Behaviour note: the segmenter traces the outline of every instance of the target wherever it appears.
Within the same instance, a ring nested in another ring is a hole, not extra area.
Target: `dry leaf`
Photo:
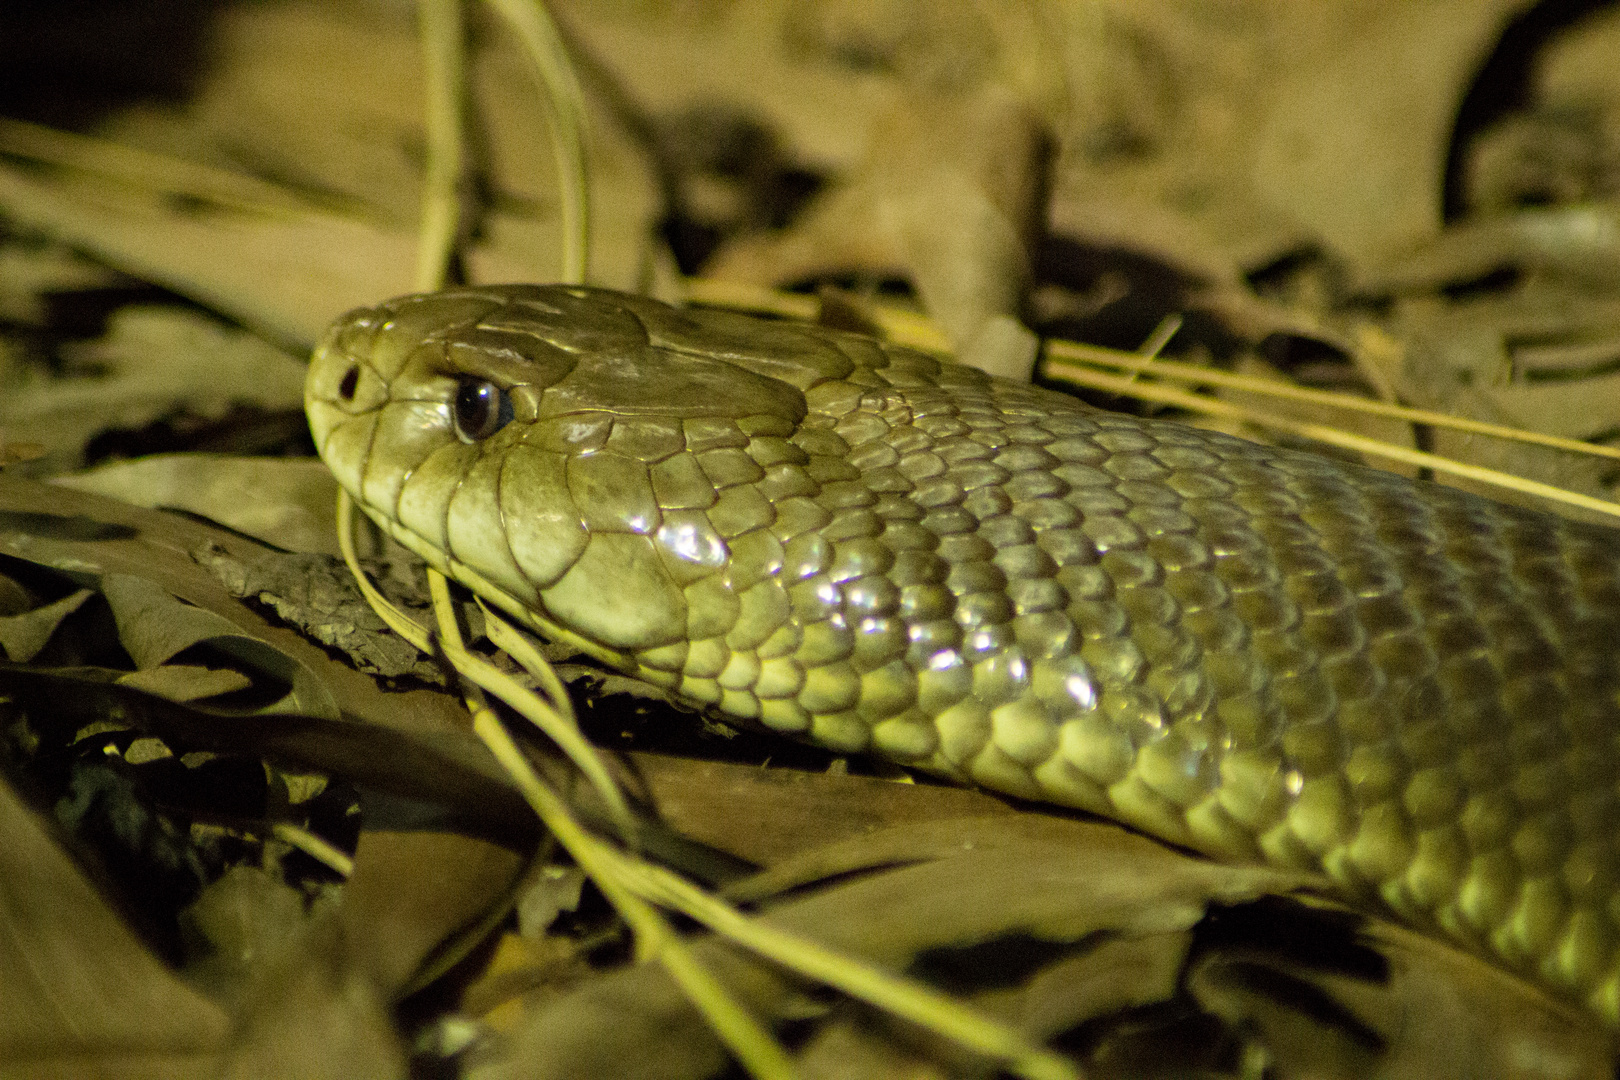
[[[0,317],[21,326],[46,327],[52,320],[52,297],[81,291],[103,289],[129,283],[129,279],[61,244],[33,238],[20,242],[10,237],[0,248]]]
[[[0,646],[7,658],[16,663],[26,663],[33,659],[46,644],[64,619],[78,609],[94,593],[87,589],[81,589],[56,601],[19,614],[0,617]]]
[[[6,1078],[78,1075],[195,1078],[214,1076],[229,1029],[227,1017],[218,1007],[189,988],[150,953],[78,871],[42,825],[4,783],[0,785],[0,909],[0,1071]]]
[[[112,317],[104,338],[60,347],[66,373],[53,377],[38,377],[8,392],[0,405],[0,422],[9,438],[37,442],[48,449],[44,460],[26,466],[33,476],[78,466],[91,439],[111,428],[137,428],[161,417],[183,412],[201,416],[221,417],[232,405],[246,404],[268,410],[300,408],[305,365],[258,338],[197,313],[176,308],[131,307]]]
[[[103,122],[107,138],[172,158],[171,184],[154,186],[149,175],[130,178],[76,171],[41,178],[37,170],[0,162],[0,202],[9,217],[231,316],[276,341],[307,348],[342,311],[410,290],[419,206],[416,148],[421,146],[419,62],[410,13],[355,4],[228,5],[215,14],[208,69],[183,106],[136,108]],[[476,162],[497,202],[466,261],[477,280],[531,280],[555,275],[560,235],[555,214],[554,176],[529,64],[502,29],[492,28],[473,72],[482,108],[492,131],[490,162]],[[599,119],[593,126],[593,280],[631,287],[648,264],[647,239],[656,211],[651,173],[628,141]],[[283,179],[286,196],[257,211],[190,192],[184,181],[199,167]],[[176,201],[176,188],[193,197]]]
[[[262,710],[299,713],[315,717],[336,718],[340,712],[336,701],[312,669],[250,634],[242,634],[236,625],[221,615],[184,602],[149,579],[127,574],[107,574],[100,580],[101,590],[113,612],[121,644],[139,669],[152,668],[199,644],[287,686],[285,695]]]
[[[392,631],[366,603],[345,566],[331,555],[264,552],[247,562],[219,549],[195,552],[197,561],[215,573],[232,595],[271,606],[278,617],[320,643],[344,653],[360,671],[392,679],[407,676],[435,685],[447,683],[442,668]],[[407,584],[393,573],[373,574],[385,597],[408,613],[425,619],[426,599],[414,580]],[[367,562],[368,569],[392,571],[400,564]],[[409,566],[413,573],[418,570],[413,556]]]
[[[1525,0],[1446,0],[1422,5],[1388,5],[1358,28],[1352,40],[1279,87],[1276,102],[1262,129],[1253,165],[1253,184],[1274,203],[1314,229],[1331,249],[1356,264],[1372,264],[1433,237],[1440,227],[1442,186],[1449,142],[1460,101],[1508,19],[1529,6]]]
[[[1224,867],[1178,854],[1116,828],[1038,816],[998,817],[938,825],[957,836],[955,850],[911,865],[864,876],[770,907],[765,916],[772,924],[889,968],[902,970],[925,954],[1030,937],[1059,947],[1101,939],[1174,933],[1198,923],[1209,900],[1236,902],[1298,882],[1300,877],[1263,869]],[[603,975],[540,1009],[514,1034],[510,1054],[472,1071],[479,1078],[618,1075],[678,1078],[708,1076],[722,1060],[717,1042],[656,966],[644,965]],[[703,941],[697,953],[755,1011],[768,1017],[803,1013],[800,987],[715,941]],[[1055,1032],[1029,1031],[1037,1040]]]
[[[119,677],[118,684],[178,702],[195,701],[230,693],[252,687],[252,680],[242,673],[227,669],[214,669],[192,665],[171,664],[160,665]]]
[[[1366,270],[1357,288],[1367,295],[1409,294],[1463,284],[1506,271],[1538,272],[1548,279],[1594,290],[1613,290],[1620,282],[1620,204],[1610,201],[1541,208],[1517,208],[1500,216],[1453,225],[1428,241]]]
[[[407,1075],[405,1054],[382,997],[357,966],[343,936],[341,923],[329,913],[311,919],[301,934],[255,968],[255,985],[245,998],[220,1075],[226,1080],[256,1080],[261,1077],[281,1076],[328,1080],[397,1080]]]
[[[271,623],[234,598],[211,570],[200,564],[194,554],[225,555],[247,564],[269,553],[267,548],[235,535],[185,518],[143,509],[91,494],[19,480],[0,473],[0,553],[87,576],[118,572],[145,578],[182,601],[225,618],[243,633],[263,641],[304,668],[317,673],[343,714],[385,727],[442,740],[492,774],[499,772],[487,753],[462,726],[463,709],[455,699],[429,690],[409,689],[383,695],[371,679],[345,664],[335,663],[321,648],[291,629]]]
[[[1566,380],[1526,377],[1524,365],[1514,362],[1517,353],[1558,345],[1603,345],[1605,339],[1620,347],[1611,329],[1618,306],[1613,301],[1534,289],[1529,292],[1448,305],[1425,298],[1400,303],[1391,324],[1402,346],[1387,357],[1386,372],[1405,400],[1426,408],[1578,438],[1607,437],[1620,413],[1620,383],[1598,363]],[[1436,452],[1590,494],[1606,497],[1614,476],[1611,462],[1550,449],[1436,430],[1433,443]],[[1495,489],[1484,493],[1503,501],[1515,501],[1514,494]]]
[[[186,967],[186,977],[194,985],[205,989],[214,999],[237,1010],[261,967],[304,933],[310,917],[306,895],[258,867],[235,866],[204,887],[196,899],[178,915],[184,931],[201,942]]]
[[[1006,377],[1026,380],[1034,355],[1034,337],[1007,329],[996,317],[1016,321],[1031,277],[1030,248],[1041,231],[1048,179],[1048,137],[1039,120],[1016,100],[1001,92],[986,90],[960,94],[907,98],[873,125],[868,157],[850,176],[816,200],[799,221],[782,234],[743,238],[719,250],[704,271],[716,278],[771,286],[853,273],[875,279],[899,273],[912,279],[928,312],[967,360]]]
[[[203,517],[286,551],[338,554],[332,519],[337,487],[329,472],[316,459],[247,457],[199,453],[155,455],[131,461],[112,463],[81,473],[53,478],[53,483],[93,492],[149,508],[174,508]]]
[[[528,860],[505,847],[447,832],[412,832],[363,830],[341,905],[346,938],[357,961],[379,993],[388,998],[402,990],[425,961],[455,933],[479,929],[468,944],[476,944],[488,935],[487,917],[503,913],[514,898],[514,887]]]
[[[805,850],[869,834],[892,824],[1000,813],[1012,817],[1014,812],[1001,800],[979,791],[929,784],[905,784],[859,776],[808,773],[795,769],[756,768],[721,762],[633,753],[629,761],[661,819],[681,834],[762,866],[775,866]]]

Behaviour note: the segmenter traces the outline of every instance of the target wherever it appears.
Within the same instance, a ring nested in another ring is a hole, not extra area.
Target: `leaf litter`
[[[591,90],[595,281],[678,297],[683,235],[714,251],[769,250],[743,282],[828,287],[827,316],[896,326],[889,304],[919,298],[945,327],[1020,315],[1036,330],[1134,350],[1171,314],[1183,316],[1166,356],[1581,437],[1613,440],[1612,331],[1613,72],[1600,59],[1616,20],[1596,18],[1546,38],[1520,111],[1460,147],[1447,142],[1475,71],[1516,40],[1526,3],[1457,2],[1418,14],[1368,0],[1294,8],[935,2],[922,5],[555,5],[571,45],[600,69]],[[91,1062],[110,1075],[209,1073],[403,1076],[407,1057],[481,1075],[712,1075],[726,1055],[655,966],[622,967],[629,943],[595,890],[538,833],[432,665],[391,640],[334,569],[317,473],[290,462],[190,457],[111,467],[80,486],[221,523],[132,511],[83,494],[0,483],[0,548],[7,692],[7,788],[42,807],[114,805],[170,866],[198,872],[165,938],[131,914],[85,838],[41,841],[90,870],[82,895],[150,961],[102,972],[88,936],[74,978],[130,1004],[115,975],[184,988],[207,1006],[145,1029],[104,1006],[105,1032],[30,1038],[77,1014],[69,981],[18,1001],[56,1016],[0,1053],[0,1074],[48,1075]],[[659,815],[646,846],[776,924],[924,978],[1070,1055],[1091,1075],[1607,1075],[1609,1037],[1505,975],[1405,930],[1333,906],[1296,878],[1196,861],[1122,832],[746,735],[723,736],[600,674],[578,711],[642,811]],[[207,81],[188,102],[109,112],[92,133],[155,156],[139,164],[80,145],[52,173],[21,141],[0,137],[0,205],[11,222],[1,244],[7,384],[36,387],[4,438],[47,447],[31,475],[57,474],[119,444],[171,450],[214,422],[257,452],[284,453],[240,408],[295,410],[299,375],[274,348],[172,304],[59,329],[62,301],[153,281],[285,344],[306,344],[339,309],[406,289],[418,195],[414,25],[371,8],[287,3],[228,9]],[[985,1061],[706,938],[695,950],[757,1013],[778,1018],[801,1075],[974,1075]],[[483,21],[475,74],[490,130],[485,226],[466,253],[474,281],[546,276],[559,231],[544,153],[517,52]],[[926,256],[855,248],[872,233],[860,186],[878,183],[925,208],[955,181],[908,188],[882,155],[967,176],[966,227]],[[1400,421],[1357,429],[1612,497],[1616,469]],[[951,150],[934,131],[950,108],[1007,93],[1025,117]],[[211,771],[259,803],[231,817],[181,800],[189,775]],[[369,569],[395,603],[426,609],[407,564],[378,544]],[[769,168],[738,171],[705,137],[763,131]],[[40,754],[77,762],[77,802],[22,778]],[[590,815],[590,794],[534,742],[526,751]],[[686,152],[647,160],[647,131],[684,134]],[[141,352],[172,356],[191,381],[144,372]],[[1047,177],[1005,140],[1056,147]],[[1391,95],[1423,105],[1398,125],[1379,120]],[[56,876],[28,892],[36,908],[70,885]],[[259,854],[208,863],[224,837]],[[1007,169],[974,195],[973,161]],[[154,191],[152,164],[191,163]],[[386,80],[350,56],[391,55]],[[1461,201],[1446,170],[1465,161]]]

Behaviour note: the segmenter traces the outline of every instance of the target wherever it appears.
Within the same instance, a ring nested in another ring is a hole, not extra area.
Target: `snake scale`
[[[342,317],[316,348],[305,397],[319,453],[369,517],[430,563],[535,628],[734,720],[844,752],[863,752],[1012,795],[1085,809],[1217,857],[1323,871],[1345,892],[1471,948],[1620,1024],[1620,534],[1385,473],[1166,422],[1118,415],[855,334],[718,312],[678,310],[645,298],[580,287],[494,286],[407,297]]]

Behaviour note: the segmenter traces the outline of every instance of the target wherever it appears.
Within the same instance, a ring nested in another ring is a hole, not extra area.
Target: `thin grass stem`
[[[585,112],[583,96],[565,47],[555,25],[541,0],[488,0],[504,19],[533,63],[551,126],[558,179],[561,215],[563,256],[560,282],[578,285],[586,280],[589,257],[589,175],[584,140]]]
[[[575,819],[564,801],[540,779],[476,686],[470,686],[467,697],[475,731],[503,766],[535,813],[628,924],[635,937],[638,958],[658,961],[749,1073],[760,1080],[791,1080],[797,1074],[789,1055],[762,1025],[725,990],[657,911],[626,885],[617,851],[595,838]],[[429,568],[429,585],[446,652],[465,653],[445,577]]]
[[[1081,372],[1100,366],[1153,375],[1181,382],[1215,386],[1432,426],[1547,447],[1592,456],[1620,459],[1620,449],[1432,411],[1402,406],[1351,395],[1296,386],[1276,379],[1242,375],[1190,364],[1142,356],[1070,341],[1052,340],[1047,343],[1048,359],[1042,370],[1048,377],[1081,383]]]
[[[1077,366],[1064,376],[1068,381],[1129,396],[1173,405],[1200,413],[1248,422],[1338,447],[1405,464],[1430,469],[1610,516],[1620,518],[1620,504],[1495,470],[1375,440],[1325,425],[1294,421],[1272,413],[1261,414],[1242,406],[1156,384],[1136,382],[1127,377],[1110,375]]]
[[[426,149],[426,166],[423,180],[421,225],[418,238],[415,289],[425,292],[443,288],[459,240],[463,208],[465,86],[465,38],[460,0],[418,0],[419,25],[423,57]]]

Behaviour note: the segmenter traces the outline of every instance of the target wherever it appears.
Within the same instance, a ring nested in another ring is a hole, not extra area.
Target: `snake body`
[[[845,752],[865,752],[1008,794],[1092,811],[1217,857],[1309,869],[1620,1023],[1620,534],[1370,470],[1161,421],[1130,418],[847,332],[672,308],[644,298],[578,287],[500,286],[408,297],[344,316],[316,349],[305,398],[316,445],[335,476],[372,518],[430,563],[533,626],[734,720]]]

